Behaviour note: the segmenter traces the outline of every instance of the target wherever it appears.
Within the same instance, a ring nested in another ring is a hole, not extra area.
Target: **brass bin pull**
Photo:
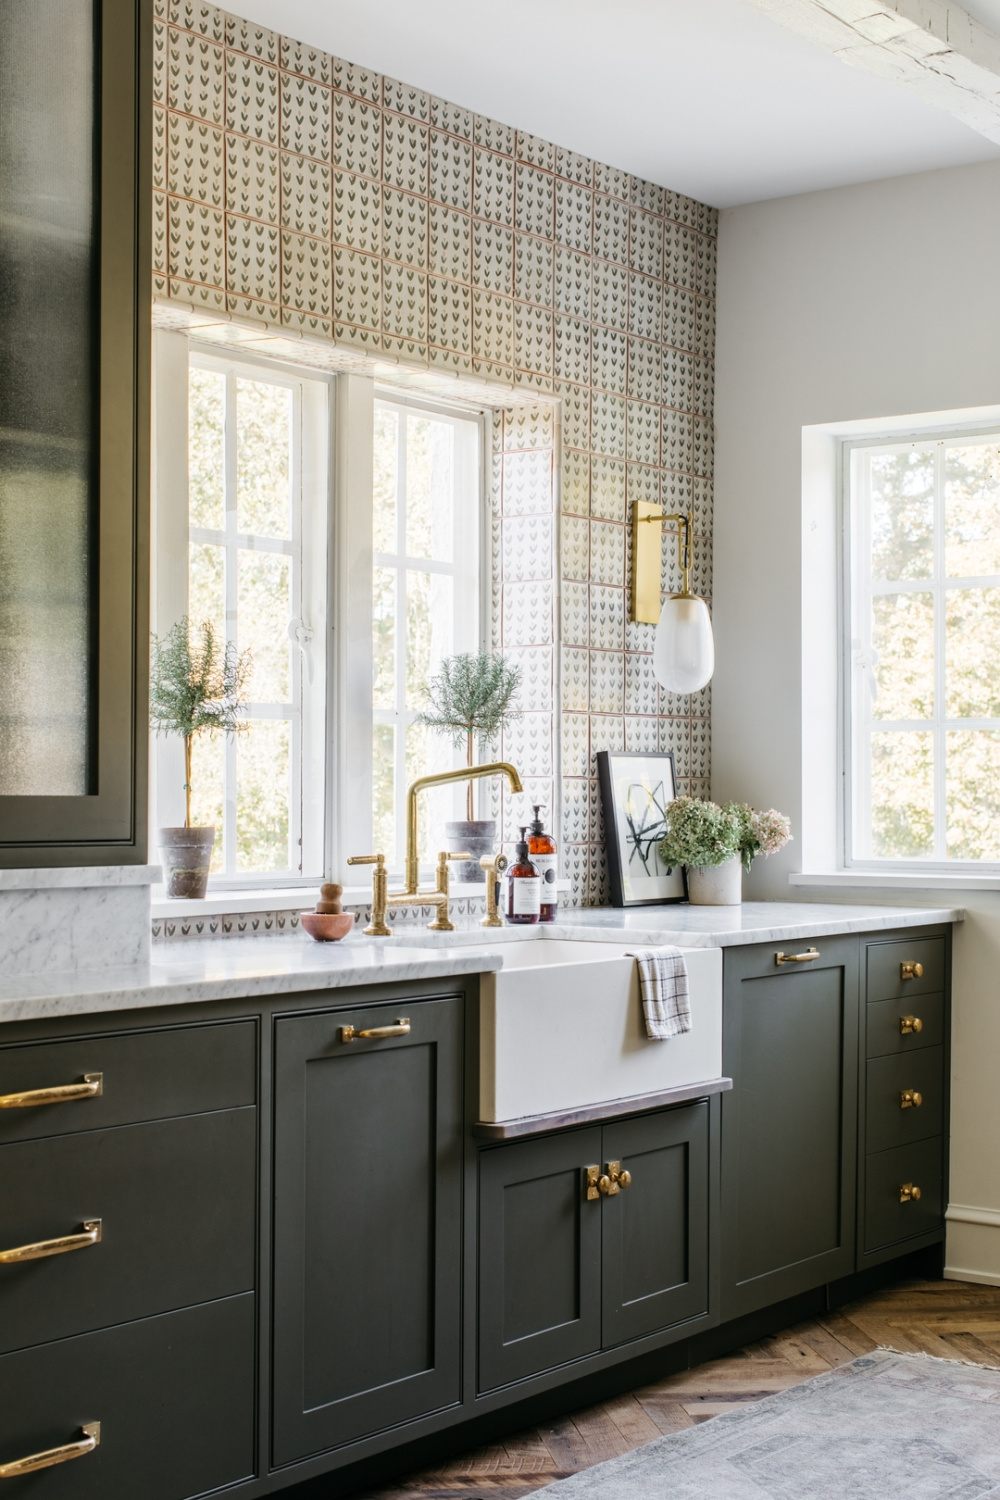
[[[102,1234],[102,1220],[96,1219],[84,1221],[81,1232],[71,1235],[0,1251],[0,1265],[20,1263],[54,1256],[87,1248],[101,1242]]]
[[[899,1200],[901,1204],[913,1201],[919,1201],[922,1195],[920,1187],[911,1183],[901,1184],[899,1191]]]
[[[915,961],[903,961],[900,965],[900,976],[901,980],[909,980],[922,977],[924,972],[922,963]]]
[[[901,1109],[914,1108],[918,1108],[922,1106],[923,1100],[922,1094],[918,1091],[912,1089],[908,1089],[900,1092],[899,1104]]]
[[[923,1026],[922,1018],[907,1015],[900,1017],[900,1031],[902,1035],[922,1032]]]
[[[90,1453],[101,1443],[101,1422],[84,1424],[81,1428],[82,1437],[75,1442],[40,1452],[0,1466],[0,1479],[14,1478],[80,1458]]]
[[[101,1096],[103,1092],[103,1073],[88,1073],[83,1075],[83,1080],[78,1083],[4,1095],[0,1095],[0,1109],[32,1107],[68,1102]]]
[[[783,952],[776,953],[775,958],[776,965],[780,966],[789,963],[799,963],[813,961],[817,959],[821,956],[819,950],[813,947],[804,953],[792,955],[788,955]]]
[[[393,1025],[358,1030],[351,1026],[341,1026],[341,1041],[345,1043],[361,1039],[381,1039],[398,1036],[408,1035],[412,1029],[408,1018],[398,1018],[397,1022]]]
[[[607,1162],[606,1174],[599,1177],[598,1188],[600,1192],[607,1196],[613,1196],[626,1189],[631,1185],[632,1179],[631,1174],[627,1169],[623,1170],[619,1161]]]

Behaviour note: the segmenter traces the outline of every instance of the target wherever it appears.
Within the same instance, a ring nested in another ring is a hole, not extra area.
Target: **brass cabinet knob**
[[[900,1017],[900,1031],[902,1035],[921,1032],[923,1028],[923,1023],[921,1018],[910,1015]]]
[[[901,1109],[918,1108],[922,1106],[923,1101],[922,1094],[918,1091],[912,1089],[908,1089],[900,1092],[899,1104]]]
[[[909,980],[923,977],[923,965],[917,961],[907,960],[900,963],[900,976],[901,980]]]
[[[586,1201],[597,1201],[600,1197],[599,1186],[598,1186],[601,1175],[599,1166],[595,1165],[584,1166],[585,1196]]]
[[[623,1170],[619,1161],[611,1161],[606,1164],[606,1173],[600,1177],[598,1184],[599,1191],[607,1196],[617,1195],[619,1191],[628,1187],[632,1180],[630,1171]]]
[[[920,1187],[911,1183],[901,1184],[899,1191],[899,1200],[901,1204],[913,1201],[919,1201],[922,1195]]]

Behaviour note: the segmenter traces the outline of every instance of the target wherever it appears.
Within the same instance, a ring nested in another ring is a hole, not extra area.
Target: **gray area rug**
[[[560,1500],[759,1500],[802,1500],[802,1496],[836,1500],[967,1500],[1000,1495],[1000,1371],[914,1355],[878,1351],[786,1391],[683,1432],[662,1437],[622,1457],[608,1461],[534,1492]]]

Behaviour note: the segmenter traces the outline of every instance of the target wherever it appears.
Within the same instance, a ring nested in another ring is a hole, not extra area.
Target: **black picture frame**
[[[612,903],[617,908],[673,904],[688,901],[686,873],[683,867],[661,870],[655,846],[665,831],[662,826],[664,809],[676,796],[676,770],[673,752],[627,752],[599,751],[597,755]],[[628,800],[645,794],[645,806],[638,808]]]

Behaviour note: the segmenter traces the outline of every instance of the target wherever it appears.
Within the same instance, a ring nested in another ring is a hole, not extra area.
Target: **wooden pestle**
[[[343,893],[342,885],[334,883],[325,883],[321,886],[320,899],[316,904],[315,911],[320,914],[342,914],[342,904],[340,898]]]

